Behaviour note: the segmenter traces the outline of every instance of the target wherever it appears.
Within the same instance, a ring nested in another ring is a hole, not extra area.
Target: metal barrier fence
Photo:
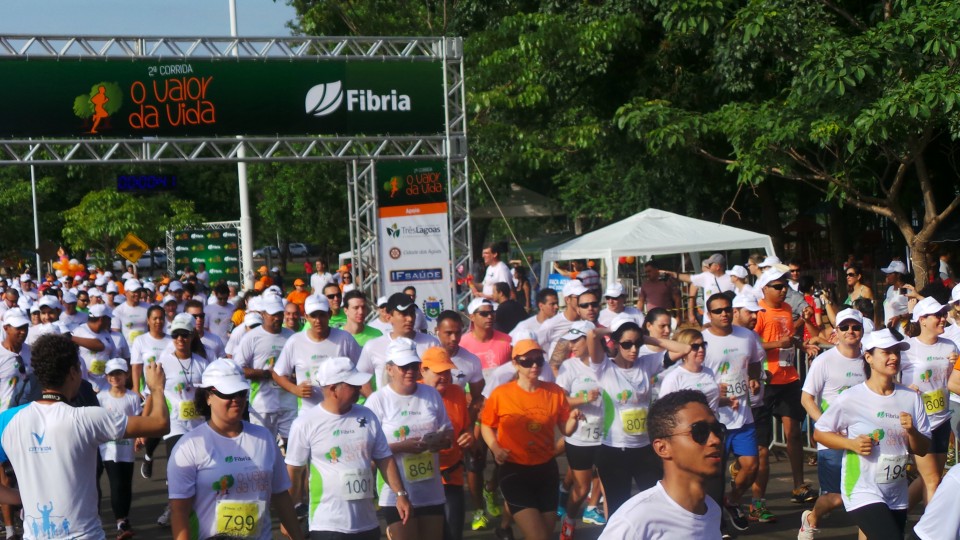
[[[802,425],[803,449],[806,452],[811,452],[815,454],[817,450],[815,443],[811,443],[813,430],[813,424],[809,416],[806,416]],[[779,448],[786,449],[786,442],[783,430],[783,422],[774,416],[771,420],[773,423],[773,439],[769,447],[770,449]],[[808,355],[801,349],[797,349],[795,357],[801,385],[805,379],[810,363],[814,358],[808,358]]]

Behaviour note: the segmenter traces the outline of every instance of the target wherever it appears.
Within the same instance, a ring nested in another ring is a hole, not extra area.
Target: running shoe
[[[472,531],[477,531],[489,528],[489,520],[486,515],[485,511],[482,509],[478,509],[474,511],[471,527]]]
[[[747,515],[743,510],[739,504],[732,504],[725,501],[724,508],[724,512],[731,526],[740,531],[746,531],[749,526],[749,519]]]
[[[557,514],[561,521],[561,523],[566,514],[566,505],[569,498],[569,493],[565,491],[561,488],[559,489]]]
[[[502,512],[496,500],[496,497],[494,492],[483,489],[482,495],[485,503],[487,513],[492,517],[501,517]]]
[[[558,518],[562,520],[567,514],[567,512],[565,506],[560,505],[562,506],[558,506],[556,513],[558,517]]]
[[[145,459],[142,463],[140,468],[140,472],[141,476],[145,479],[149,479],[152,477],[153,467],[153,461]]]
[[[157,518],[157,524],[162,527],[170,527],[170,518],[171,510],[169,505],[165,507],[165,508],[162,514]]]
[[[791,502],[798,504],[813,502],[818,498],[818,494],[812,490],[809,484],[803,484],[799,487],[792,490]]]
[[[767,509],[765,499],[761,499],[753,502],[750,506],[749,515],[749,520],[761,523],[774,523],[778,520],[775,515]]]
[[[587,524],[600,525],[602,526],[606,524],[606,520],[602,513],[596,508],[592,508],[584,511],[582,521]]]
[[[306,519],[308,515],[309,510],[307,504],[301,502],[297,504],[294,508],[298,521],[302,521]]]
[[[559,537],[559,540],[573,540],[574,534],[575,522],[567,517],[564,517],[561,522],[561,529]]]
[[[801,520],[801,526],[797,535],[798,540],[814,540],[815,535],[820,531],[809,524],[808,518],[813,512],[809,510],[807,510],[802,513]]]
[[[135,534],[130,525],[128,520],[125,520],[117,523],[117,531],[116,540],[128,540],[136,535]]]
[[[509,528],[502,528],[498,526],[495,529],[495,537],[499,540],[515,540],[512,532],[512,528],[508,527]]]

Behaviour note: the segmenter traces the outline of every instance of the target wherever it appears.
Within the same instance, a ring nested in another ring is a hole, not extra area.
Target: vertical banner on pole
[[[401,291],[408,286],[415,286],[417,293],[417,303],[424,312],[431,329],[440,312],[453,306],[447,192],[446,163],[440,159],[412,162],[380,162],[377,166],[380,253],[382,282],[381,289],[386,296]]]

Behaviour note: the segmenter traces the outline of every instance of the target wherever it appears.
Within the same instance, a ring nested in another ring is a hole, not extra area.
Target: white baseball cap
[[[478,311],[480,307],[486,305],[491,307],[491,311],[496,311],[498,304],[488,299],[484,298],[475,298],[468,304],[467,311],[468,315],[472,315]]]
[[[20,281],[21,283],[26,282],[31,282],[32,278],[30,274],[26,273],[22,274],[21,274],[19,282]]]
[[[104,372],[107,374],[118,371],[128,372],[128,368],[126,360],[122,358],[114,358],[107,361]]]
[[[282,301],[277,297],[270,296],[263,299],[260,306],[260,311],[273,315],[274,315],[284,312],[284,306]]]
[[[756,284],[755,289],[760,291],[774,281],[788,281],[787,274],[776,269],[771,269],[762,273]]]
[[[63,309],[60,303],[55,296],[47,295],[43,295],[40,299],[38,303],[38,307],[47,307],[55,309]]]
[[[304,308],[304,312],[309,315],[318,311],[330,312],[330,308],[329,301],[325,297],[317,295],[310,295],[305,299]]]
[[[642,328],[642,321],[638,315],[628,313],[624,312],[617,315],[611,320],[610,327],[612,332],[616,332],[623,324],[632,323]]]
[[[147,289],[151,291],[155,291],[156,289],[156,285],[152,282],[147,282],[142,286]]]
[[[782,263],[778,257],[770,255],[772,256],[766,256],[764,260],[760,263],[758,265],[759,268],[765,268],[772,267],[776,265],[781,265]]]
[[[10,308],[3,314],[3,322],[4,326],[10,326],[16,328],[30,325],[30,319],[27,313],[22,308]]]
[[[615,282],[608,287],[605,292],[604,295],[605,298],[619,298],[625,294],[623,285],[619,282]]]
[[[93,289],[92,289],[88,292],[88,296],[92,298],[94,297],[101,298],[103,297],[103,293],[100,289],[95,288]]]
[[[177,304],[177,299],[171,295],[167,294],[169,295],[164,296],[161,302],[161,306],[162,305],[172,302]]]
[[[29,311],[31,315],[35,313],[40,313],[40,309],[39,305],[35,304],[31,306],[30,307]]]
[[[77,303],[77,297],[75,293],[70,291],[64,291],[62,297],[62,301],[64,304]]]
[[[178,291],[183,289],[183,284],[179,281],[174,280],[169,283],[168,289],[172,292]]]
[[[141,288],[141,284],[139,280],[133,279],[127,279],[124,284],[125,291],[130,292],[135,292]]]
[[[94,281],[94,285],[97,287],[102,287],[106,285],[108,281],[106,277],[102,276],[98,276]]]
[[[887,327],[870,333],[864,336],[861,343],[862,348],[865,352],[875,348],[887,349],[896,348],[902,350],[906,350],[910,348],[910,344],[897,338]]]
[[[112,312],[106,304],[97,304],[89,307],[88,312],[88,318],[112,317]]]
[[[937,314],[947,311],[950,307],[940,304],[934,297],[926,297],[917,303],[914,308],[911,321],[915,322],[919,322],[920,319],[925,316]]]
[[[835,320],[838,327],[845,321],[851,320],[859,324],[863,325],[863,316],[857,309],[848,308],[837,313]]]
[[[894,260],[896,261],[891,261],[887,267],[880,269],[884,273],[895,273],[906,274],[907,270],[906,266],[904,262]]]
[[[748,273],[744,266],[740,265],[735,265],[730,269],[725,272],[728,276],[735,276],[741,279],[747,278]]]
[[[119,291],[118,287],[116,283],[112,281],[111,281],[109,282],[108,282],[105,289],[106,293],[118,293]]]
[[[561,338],[565,340],[570,341],[585,337],[589,331],[597,327],[592,322],[584,320],[580,320],[573,323],[567,332]]]
[[[258,313],[254,312],[247,312],[244,317],[244,324],[248,329],[254,326],[263,324],[262,316]]]
[[[417,353],[415,342],[405,337],[399,337],[391,342],[388,346],[387,351],[387,362],[392,363],[398,366],[404,366],[421,361]]]
[[[196,328],[196,320],[194,316],[188,313],[180,313],[175,316],[170,326],[170,335],[177,331],[186,331],[193,333]]]
[[[579,279],[573,279],[564,284],[562,291],[562,296],[565,298],[571,296],[579,296],[584,293],[589,291],[588,290]]]
[[[515,330],[510,334],[511,340],[511,346],[516,345],[519,341],[528,340],[538,341],[536,333],[528,329],[520,328]]]
[[[214,388],[218,391],[224,394],[232,394],[250,390],[250,384],[244,375],[242,368],[231,360],[226,358],[219,358],[207,366],[202,375],[201,388]]]
[[[315,375],[315,382],[322,387],[344,382],[354,386],[360,386],[368,382],[371,378],[372,374],[358,371],[350,358],[346,357],[333,357],[323,360],[320,364]]]
[[[746,309],[752,312],[756,312],[765,311],[765,309],[760,306],[756,297],[751,294],[740,294],[735,296],[732,302],[732,307],[737,308]]]
[[[388,297],[386,296],[381,296],[377,298],[376,305],[379,308],[385,307],[388,301]]]
[[[128,272],[124,272],[121,276],[121,279],[125,281],[133,278],[134,277],[132,273]],[[111,275],[104,275],[108,278],[112,277],[112,273]]]
[[[959,301],[960,301],[960,284],[954,286],[951,292],[950,303],[955,303]]]

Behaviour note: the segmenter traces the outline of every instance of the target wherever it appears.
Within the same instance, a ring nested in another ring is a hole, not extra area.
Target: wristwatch
[[[407,491],[405,490],[401,490],[396,492],[396,496],[399,497],[405,497],[409,498],[409,495]]]

